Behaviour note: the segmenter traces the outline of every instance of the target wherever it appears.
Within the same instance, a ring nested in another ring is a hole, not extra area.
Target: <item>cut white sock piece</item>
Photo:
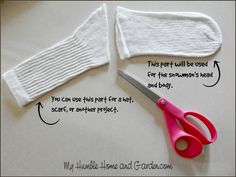
[[[23,106],[49,91],[87,70],[108,63],[110,57],[108,45],[108,26],[106,5],[104,4],[89,16],[89,17],[72,35],[58,43],[47,49],[31,57],[17,66],[3,74],[3,76],[11,91],[15,97],[19,105]]]
[[[126,59],[130,57],[142,55],[166,55],[173,56],[196,57],[205,57],[214,54],[220,47],[222,43],[222,35],[220,29],[215,21],[208,16],[200,13],[184,12],[150,12],[136,11],[120,7],[117,7],[116,24],[116,42],[119,54],[121,59]]]

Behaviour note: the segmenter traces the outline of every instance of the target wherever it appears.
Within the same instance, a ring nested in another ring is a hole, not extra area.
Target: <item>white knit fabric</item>
[[[222,35],[220,29],[215,21],[208,16],[200,13],[184,12],[146,12],[130,10],[122,7],[117,7],[116,24],[116,41],[119,54],[121,59],[125,59],[131,57],[141,55],[167,55],[174,56],[197,57],[203,57],[211,55],[219,49],[222,43]]]
[[[89,69],[108,63],[110,57],[108,45],[108,32],[107,11],[105,3],[104,5],[97,9],[71,36],[47,49],[31,57],[17,66],[3,74],[3,76],[11,91],[15,97],[18,103],[22,106],[34,100],[43,94],[66,82],[76,76]]]

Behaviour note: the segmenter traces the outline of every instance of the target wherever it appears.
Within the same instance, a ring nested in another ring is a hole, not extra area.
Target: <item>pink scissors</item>
[[[203,145],[214,143],[217,137],[217,133],[214,126],[207,118],[200,114],[196,112],[186,112],[177,107],[165,98],[160,96],[153,92],[136,79],[134,79],[135,77],[131,77],[131,75],[119,70],[118,74],[138,89],[153,101],[154,101],[159,108],[163,110],[171,142],[172,146],[179,155],[186,158],[191,158],[195,157],[201,153],[203,149]],[[209,139],[203,134],[201,130],[191,123],[185,118],[188,116],[192,116],[200,120],[208,129],[212,138]],[[179,149],[176,142],[180,140],[185,140],[188,144],[185,149]],[[183,129],[180,128],[176,120],[182,125]]]

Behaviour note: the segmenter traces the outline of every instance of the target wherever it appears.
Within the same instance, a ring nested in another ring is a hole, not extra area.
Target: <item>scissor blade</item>
[[[151,90],[149,89],[139,81],[135,78],[136,77],[132,75],[132,77],[130,73],[128,74],[120,70],[118,70],[118,74],[121,76],[131,84],[134,86],[143,93],[154,102],[156,103],[158,99],[159,100],[162,97],[158,95]]]

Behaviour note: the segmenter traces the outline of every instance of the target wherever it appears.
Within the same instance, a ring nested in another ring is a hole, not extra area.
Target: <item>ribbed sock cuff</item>
[[[12,92],[20,105],[24,105],[39,96],[69,80],[75,76],[92,67],[96,66],[100,63],[93,59],[93,54],[91,49],[80,41],[76,35],[74,35],[62,41],[56,45],[30,58],[26,61],[14,68],[4,74],[3,77],[6,81]]]
[[[109,53],[108,44],[107,21],[106,6],[104,5],[97,9],[73,34],[73,35],[67,38],[47,49],[31,57],[17,66],[3,74],[3,77],[20,106],[23,106],[49,91],[66,82],[76,76],[89,69],[108,63],[110,55]]]

